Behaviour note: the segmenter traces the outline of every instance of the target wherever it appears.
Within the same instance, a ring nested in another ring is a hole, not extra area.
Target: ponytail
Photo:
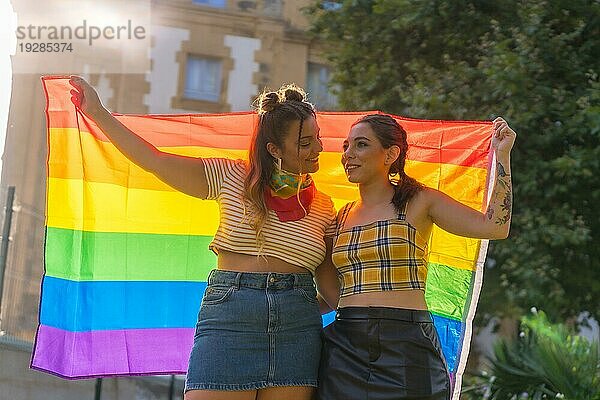
[[[390,179],[394,187],[394,194],[392,199],[392,203],[397,213],[404,213],[407,204],[412,198],[415,195],[425,187],[415,179],[409,176],[403,171],[402,171],[395,184],[393,179]]]

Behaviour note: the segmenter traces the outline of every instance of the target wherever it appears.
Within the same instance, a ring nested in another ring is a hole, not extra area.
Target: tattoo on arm
[[[510,220],[512,212],[512,187],[510,179],[510,175],[507,174],[504,167],[501,163],[497,163],[497,172],[498,176],[496,185],[498,190],[495,195],[503,198],[499,204],[494,201],[494,207],[490,207],[491,213],[488,210],[488,218],[491,220],[494,213],[494,208],[498,208],[499,213],[495,221],[496,224],[500,225],[504,225]]]
[[[498,163],[497,170],[498,168],[498,176],[501,177],[506,177],[507,175],[503,166],[501,163]]]

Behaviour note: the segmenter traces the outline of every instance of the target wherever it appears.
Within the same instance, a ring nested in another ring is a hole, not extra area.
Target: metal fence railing
[[[16,342],[33,342],[34,337],[38,322],[38,316],[40,285],[43,272],[44,234],[44,211],[19,201],[19,197],[15,193],[14,187],[0,187],[0,202],[2,209],[2,219],[0,223],[2,230],[2,236],[0,240],[0,333],[6,342],[10,337]]]

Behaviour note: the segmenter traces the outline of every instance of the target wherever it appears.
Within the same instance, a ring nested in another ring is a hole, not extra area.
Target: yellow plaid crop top
[[[367,292],[418,289],[425,290],[425,283],[427,275],[427,263],[425,258],[427,250],[427,241],[417,232],[416,228],[406,221],[405,212],[399,214],[397,218],[378,221],[345,229],[344,225],[347,215],[356,202],[352,202],[343,207],[338,214],[337,229],[332,252],[332,260],[337,269],[341,285],[340,297]]]

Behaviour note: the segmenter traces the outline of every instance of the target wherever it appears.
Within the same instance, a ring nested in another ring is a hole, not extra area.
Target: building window
[[[323,1],[322,4],[323,9],[330,11],[335,11],[340,10],[343,6],[342,4],[337,1]]]
[[[215,102],[219,101],[221,93],[221,86],[222,64],[221,60],[210,58],[195,56],[189,56],[187,60],[184,96],[189,99],[200,100]]]
[[[331,93],[329,85],[330,79],[330,68],[325,65],[309,62],[308,65],[307,88],[309,100],[319,109],[324,110],[331,110],[337,108],[337,97]]]
[[[273,17],[280,17],[282,12],[282,4],[281,0],[264,0],[263,3],[263,11],[265,15]]]
[[[217,8],[226,8],[226,6],[227,0],[192,0],[193,4],[202,5]]]

